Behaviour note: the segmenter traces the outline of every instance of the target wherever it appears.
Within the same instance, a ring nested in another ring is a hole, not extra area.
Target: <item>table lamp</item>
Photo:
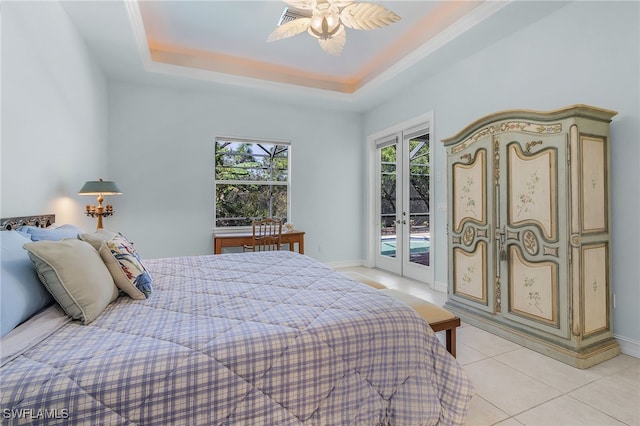
[[[103,228],[102,222],[102,218],[107,216],[114,215],[113,206],[109,204],[105,206],[101,205],[104,199],[103,195],[118,195],[122,193],[114,181],[105,181],[101,178],[97,181],[87,181],[78,193],[80,195],[97,195],[98,205],[86,205],[85,212],[87,216],[93,217],[97,217],[97,229]]]

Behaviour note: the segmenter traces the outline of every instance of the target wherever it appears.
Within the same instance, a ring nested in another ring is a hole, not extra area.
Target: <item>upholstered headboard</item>
[[[21,226],[26,225],[34,226],[43,228],[49,226],[55,222],[55,214],[44,214],[46,215],[31,216],[4,218],[0,219],[0,231],[11,230],[15,229]]]

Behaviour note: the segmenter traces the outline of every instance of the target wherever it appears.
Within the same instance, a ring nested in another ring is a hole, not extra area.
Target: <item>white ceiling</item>
[[[272,0],[255,1],[233,0],[159,1],[112,0],[108,1],[62,1],[63,6],[109,78],[205,89],[245,91],[253,95],[262,95],[289,101],[354,110],[366,110],[383,101],[394,91],[420,78],[432,75],[448,64],[455,62],[561,6],[563,2],[532,2],[503,0],[473,1],[452,0],[372,1],[396,12],[403,19],[387,27],[368,31],[347,29],[347,41],[341,56],[335,57],[323,51],[316,40],[306,33],[267,44],[266,39],[276,26],[285,6],[284,2]]]

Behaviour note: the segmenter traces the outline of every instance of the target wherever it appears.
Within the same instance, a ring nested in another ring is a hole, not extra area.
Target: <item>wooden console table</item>
[[[250,231],[249,233],[213,233],[214,243],[214,254],[221,254],[224,247],[241,247],[246,244],[251,244],[253,235]],[[296,230],[281,234],[281,244],[289,244],[289,249],[293,252],[296,242],[298,246],[298,251],[300,254],[304,254],[304,232]]]

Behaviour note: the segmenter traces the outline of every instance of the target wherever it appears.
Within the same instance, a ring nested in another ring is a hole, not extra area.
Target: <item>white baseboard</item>
[[[636,358],[640,358],[640,341],[638,341],[614,334],[614,337],[619,344],[622,353]]]
[[[353,260],[351,261],[347,261],[329,262],[323,263],[327,266],[333,269],[342,268],[356,267],[363,266],[364,262],[363,260]]]

